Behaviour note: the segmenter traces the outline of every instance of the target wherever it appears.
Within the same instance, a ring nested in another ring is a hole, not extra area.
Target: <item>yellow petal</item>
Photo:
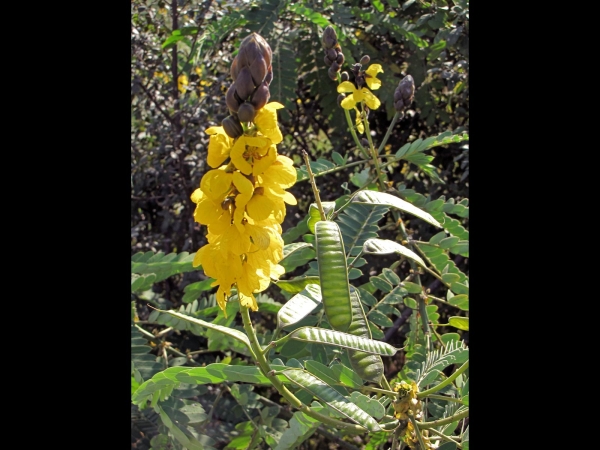
[[[203,192],[210,198],[215,201],[222,201],[231,188],[232,180],[232,173],[227,173],[223,170],[213,169],[203,175],[200,186]]]
[[[356,100],[355,100],[353,95],[350,95],[343,99],[341,103],[342,108],[349,110],[355,108],[356,104]]]
[[[364,72],[372,77],[376,77],[378,73],[382,73],[384,72],[381,65],[379,64],[371,64],[367,70]]]
[[[354,84],[348,81],[345,81],[338,85],[337,90],[338,93],[354,92],[357,90]]]
[[[368,107],[373,110],[377,109],[380,105],[381,104],[378,98],[369,91],[367,90],[366,89],[364,93],[365,97],[365,101]]]
[[[259,194],[255,194],[246,206],[246,210],[249,216],[258,221],[267,219],[271,213],[274,207],[273,201],[264,195]]]
[[[204,194],[200,188],[198,188],[192,193],[191,197],[191,201],[194,203],[198,203],[205,194]]]
[[[240,171],[245,174],[250,174],[252,171],[252,165],[248,163],[244,157],[244,154],[246,150],[246,145],[245,140],[243,136],[238,138],[232,149],[230,154],[231,160],[235,166]]]
[[[260,175],[271,166],[277,157],[277,151],[275,145],[271,145],[268,149],[266,154],[262,158],[254,160],[254,164],[252,172],[254,176]]]
[[[366,77],[365,80],[368,87],[373,90],[379,89],[381,86],[381,81],[377,78],[372,78]]]
[[[195,209],[194,214],[194,219],[199,223],[204,224],[208,224],[218,219],[221,214],[225,212],[221,207],[219,203],[215,203],[214,201],[207,197],[203,197],[198,203]]]

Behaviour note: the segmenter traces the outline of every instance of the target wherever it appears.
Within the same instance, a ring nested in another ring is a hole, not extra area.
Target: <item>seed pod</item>
[[[234,139],[242,135],[243,133],[243,129],[239,121],[234,116],[230,115],[222,121],[222,125],[224,129],[228,136]]]
[[[263,108],[268,101],[270,97],[269,87],[264,81],[256,90],[252,96],[252,98],[249,102],[254,106],[255,110],[259,110],[259,109]]]
[[[328,49],[335,47],[338,44],[337,35],[335,31],[332,26],[327,26],[324,31],[322,38],[322,43],[325,48]]]
[[[249,122],[253,121],[256,114],[255,108],[254,107],[251,103],[245,102],[239,107],[238,112],[238,116],[240,121],[243,122]]]
[[[360,60],[360,64],[363,65],[365,65],[369,63],[370,59],[369,55],[364,55]]]

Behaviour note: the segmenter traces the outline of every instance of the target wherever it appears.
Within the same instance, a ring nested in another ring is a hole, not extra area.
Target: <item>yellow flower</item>
[[[271,145],[271,141],[264,137],[253,137],[243,135],[238,138],[232,148],[230,154],[231,160],[237,169],[247,175],[258,175],[268,168],[277,157],[276,145]]]
[[[373,90],[379,89],[381,86],[381,81],[377,77],[377,73],[383,73],[382,65],[378,64],[371,64],[365,72],[365,81],[370,89]]]
[[[354,107],[354,109],[356,113],[356,118],[355,123],[357,131],[361,134],[365,133],[364,132],[364,124],[362,120],[360,110],[359,112],[358,108]]]
[[[185,93],[186,92],[186,88],[188,85],[189,84],[187,76],[184,74],[183,74],[178,77],[178,88],[181,93]]]
[[[337,91],[340,93],[345,93],[349,92],[352,93],[342,100],[341,105],[344,109],[350,110],[355,108],[357,103],[364,101],[371,110],[377,109],[380,105],[380,101],[368,88],[364,87],[360,89],[357,89],[354,84],[348,81],[345,81],[338,85]]]
[[[210,127],[205,130],[207,134],[211,135],[208,148],[208,153],[207,162],[210,167],[215,168],[219,167],[229,156],[234,140],[230,137],[227,134],[222,126],[213,126],[215,127]]]
[[[285,106],[277,102],[269,102],[264,107],[257,111],[254,123],[257,127],[260,133],[271,140],[272,144],[279,144],[283,139],[282,133],[279,129],[277,119],[277,114],[276,110],[284,107]]]

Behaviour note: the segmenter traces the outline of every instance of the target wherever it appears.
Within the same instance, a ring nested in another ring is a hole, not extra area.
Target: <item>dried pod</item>
[[[322,38],[322,42],[323,46],[327,49],[330,49],[338,45],[337,35],[335,31],[332,26],[327,26],[324,31]]]
[[[231,115],[222,120],[222,125],[225,131],[231,138],[235,139],[243,134],[243,129],[239,121]]]
[[[259,109],[263,108],[268,101],[270,96],[269,87],[264,81],[257,89],[252,96],[250,103],[254,106],[255,110],[259,110]]]
[[[241,123],[242,122],[251,122],[253,121],[256,114],[255,107],[251,104],[246,102],[241,105],[238,110],[238,117]]]
[[[369,63],[370,59],[369,55],[364,55],[360,60],[360,64],[363,65],[365,65]]]

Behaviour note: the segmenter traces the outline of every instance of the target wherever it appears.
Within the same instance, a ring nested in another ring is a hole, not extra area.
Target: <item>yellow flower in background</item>
[[[186,91],[186,87],[189,85],[188,78],[185,74],[183,74],[178,77],[178,88],[181,93],[185,93]]]
[[[168,83],[170,80],[169,76],[166,74],[162,72],[154,72],[153,76],[161,79],[166,83]]]
[[[377,77],[377,73],[383,73],[382,65],[378,64],[371,64],[365,72],[365,81],[367,85],[371,90],[375,90],[381,88],[381,81]]]
[[[369,108],[373,110],[378,108],[381,104],[379,100],[368,88],[364,87],[358,90],[355,85],[348,81],[343,81],[337,88],[338,93],[352,93],[342,100],[341,105],[344,109],[350,110],[355,108],[357,103],[364,101]]]

